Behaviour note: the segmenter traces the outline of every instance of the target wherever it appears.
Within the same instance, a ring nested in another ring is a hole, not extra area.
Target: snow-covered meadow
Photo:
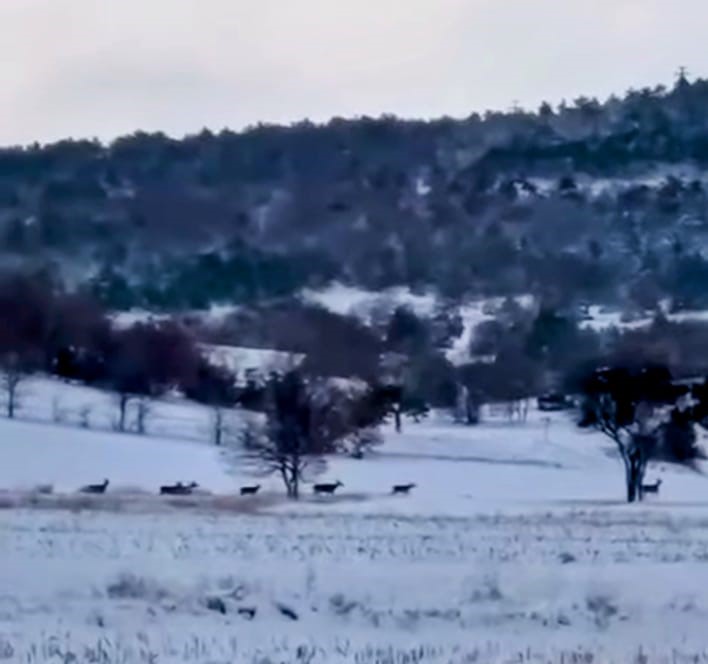
[[[406,422],[402,435],[386,429],[383,444],[367,459],[336,458],[322,477],[345,483],[336,497],[315,498],[308,491],[299,505],[285,501],[277,478],[257,480],[207,442],[208,411],[175,400],[156,403],[151,436],[114,433],[111,426],[115,406],[107,395],[46,380],[27,385],[22,421],[0,420],[0,645],[0,662],[360,662],[708,662],[702,627],[708,615],[708,480],[701,474],[659,466],[651,467],[648,478],[663,477],[662,493],[639,506],[624,506],[621,468],[603,437],[578,430],[566,415],[531,412],[526,424],[490,417],[480,427],[466,428],[439,415],[417,424]],[[193,479],[205,489],[204,495],[166,500],[156,495],[158,484]],[[76,498],[76,487],[107,477],[112,481],[106,496]],[[96,429],[82,428],[71,418],[90,402]],[[253,499],[236,495],[240,484],[263,482],[263,495]],[[392,484],[415,482],[410,496],[391,496]],[[53,421],[57,394],[68,416],[62,422]],[[31,488],[53,483],[55,495],[35,495]]]
[[[68,514],[18,511],[3,514],[1,526],[0,658],[20,662],[333,662],[552,662],[707,661],[702,630],[708,608],[705,587],[708,580],[706,519],[698,516],[576,510],[536,514],[490,514],[463,518],[330,515],[308,516],[229,516]],[[681,653],[699,658],[678,659]]]

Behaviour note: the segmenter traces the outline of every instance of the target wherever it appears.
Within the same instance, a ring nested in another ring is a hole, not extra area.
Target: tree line
[[[109,308],[142,307],[169,310],[204,307],[213,302],[251,303],[291,295],[308,286],[317,287],[334,279],[373,289],[404,284],[414,288],[433,287],[448,297],[516,294],[527,288],[535,294],[627,303],[637,308],[652,308],[664,296],[685,307],[706,306],[707,263],[699,250],[707,225],[708,194],[701,176],[675,175],[676,165],[700,172],[708,159],[708,125],[702,111],[708,98],[708,82],[680,77],[671,88],[646,88],[602,101],[583,98],[554,107],[473,114],[463,120],[405,121],[394,117],[337,119],[321,126],[305,122],[286,127],[258,126],[239,132],[204,132],[177,140],[161,134],[135,133],[107,144],[68,140],[49,145],[0,149],[0,249],[15,260],[74,267],[73,275]]]

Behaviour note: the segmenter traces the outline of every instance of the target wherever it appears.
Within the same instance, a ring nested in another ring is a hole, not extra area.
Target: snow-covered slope
[[[115,395],[106,391],[63,381],[50,377],[37,376],[29,379],[21,384],[18,401],[18,417],[23,420],[56,424],[64,426],[111,431],[115,429],[118,418],[118,403]],[[161,399],[152,399],[149,403],[149,412],[146,418],[146,432],[151,435],[177,439],[200,441],[209,440],[212,410],[198,404],[181,398],[166,397]],[[128,407],[126,427],[135,430],[136,404],[133,400]]]
[[[110,491],[133,488],[142,491],[156,491],[161,484],[171,484],[177,481],[196,481],[214,491],[232,491],[234,487],[214,449],[205,444],[180,440],[122,434],[106,431],[91,431],[68,426],[60,426],[2,419],[0,425],[0,489],[31,489],[43,484],[53,484],[55,492],[72,492],[84,484],[100,482],[105,478],[111,479]]]
[[[551,507],[574,501],[596,504],[623,500],[622,474],[609,442],[599,434],[578,430],[570,418],[560,413],[550,417],[533,410],[524,424],[491,419],[475,428],[453,424],[446,415],[436,415],[418,424],[406,421],[402,435],[385,426],[383,443],[364,461],[344,457],[332,458],[322,479],[341,480],[345,485],[337,497],[325,501],[309,497],[298,510],[327,510],[345,512],[458,515],[503,508]],[[210,410],[181,400],[158,401],[152,406],[147,435],[121,434],[112,430],[117,408],[109,394],[42,378],[27,384],[19,421],[0,420],[0,489],[27,489],[43,484],[55,484],[55,491],[71,491],[83,484],[109,477],[113,487],[132,487],[153,493],[159,484],[193,480],[209,491],[228,494],[254,479],[249,469],[237,455],[226,455],[210,443]],[[662,470],[663,479],[661,503],[708,501],[708,482],[702,476],[668,468]],[[411,482],[417,485],[409,497],[390,496],[391,486]],[[266,491],[283,496],[278,477],[260,480]],[[78,427],[85,407],[90,408],[89,428]],[[245,415],[236,412],[231,415],[234,432],[240,426]],[[54,422],[60,409],[60,423]],[[293,509],[287,503],[279,509]]]

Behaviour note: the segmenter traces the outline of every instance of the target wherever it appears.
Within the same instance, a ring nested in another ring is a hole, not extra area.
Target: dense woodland
[[[708,163],[708,82],[679,76],[673,87],[637,90],[602,102],[584,97],[555,108],[546,104],[536,111],[490,112],[460,120],[404,121],[394,117],[334,119],[325,125],[259,126],[240,132],[202,133],[180,139],[140,132],[105,145],[83,139],[0,150],[0,251],[6,265],[48,270],[74,289],[88,290],[109,307],[198,308],[213,302],[256,303],[336,280],[373,289],[402,284],[418,289],[431,288],[452,299],[468,295],[530,292],[561,303],[584,299],[650,310],[660,298],[670,298],[678,308],[708,306],[708,263],[702,252],[708,230],[708,182],[703,174]]]

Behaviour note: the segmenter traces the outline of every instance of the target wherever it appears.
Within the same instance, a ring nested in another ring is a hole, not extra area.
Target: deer
[[[258,485],[244,486],[240,488],[240,495],[242,496],[253,495],[257,494],[259,490],[261,485],[259,483]]]
[[[338,487],[343,486],[343,484],[339,481],[333,483],[329,483],[313,484],[313,492],[316,494],[327,494],[331,495],[334,494]]]
[[[194,489],[198,487],[198,484],[196,482],[192,482],[188,485],[184,485],[179,481],[176,485],[167,485],[161,486],[159,491],[160,495],[190,495]]]
[[[643,493],[647,493],[658,494],[660,486],[662,482],[662,478],[658,478],[655,483],[651,484],[643,484],[641,488]]]
[[[94,494],[104,494],[109,484],[109,479],[104,479],[103,483],[97,484],[90,484],[83,487],[80,490],[81,493]]]
[[[398,494],[403,495],[407,495],[412,489],[416,487],[416,484],[412,483],[407,484],[399,485],[394,485],[392,488],[392,494],[394,495]]]

